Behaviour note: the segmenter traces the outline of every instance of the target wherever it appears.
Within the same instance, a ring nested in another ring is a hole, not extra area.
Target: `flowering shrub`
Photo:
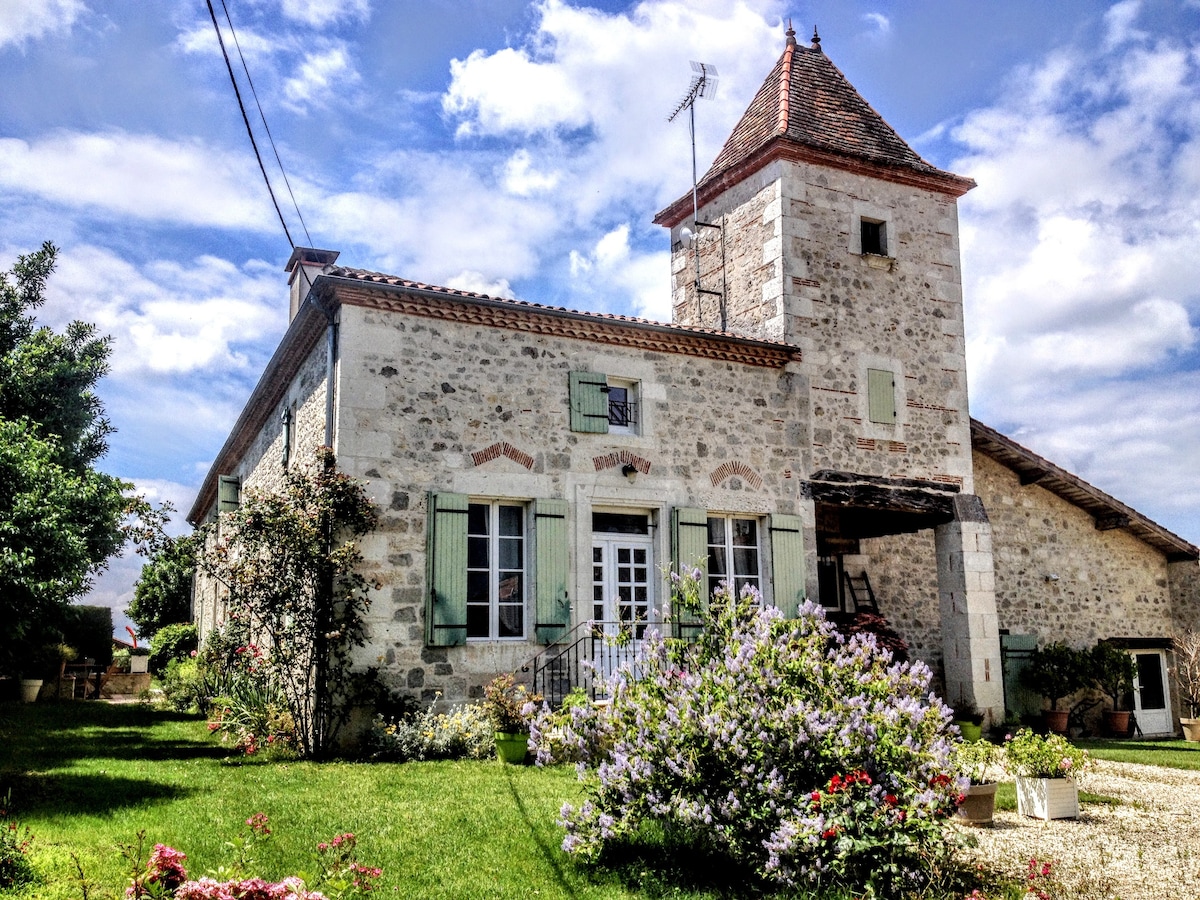
[[[1074,777],[1084,773],[1094,767],[1094,761],[1087,751],[1075,746],[1059,734],[1039,735],[1028,729],[1023,729],[1007,740],[1005,747],[1007,767],[1013,774],[1027,777],[1046,778]]]
[[[143,869],[140,861],[145,832],[139,832],[137,845],[123,848],[125,855],[133,864],[130,886],[125,891],[126,900],[351,900],[372,891],[383,870],[358,863],[356,851],[356,836],[351,833],[338,834],[329,842],[321,842],[317,847],[318,874],[311,890],[301,877],[293,876],[274,882],[257,877],[245,877],[244,865],[254,862],[250,853],[254,845],[268,839],[271,834],[266,814],[258,813],[245,821],[250,830],[248,836],[232,845],[240,849],[233,870],[219,870],[216,874],[189,881],[184,864],[186,854],[161,844],[156,844]]]
[[[649,630],[635,680],[627,669],[615,674],[610,684],[611,705],[603,712],[572,717],[570,732],[575,757],[591,763],[594,748],[604,748],[594,779],[582,770],[591,797],[579,807],[563,806],[564,850],[580,858],[594,861],[609,844],[634,837],[643,821],[652,820],[749,865],[765,880],[820,889],[836,886],[885,896],[920,895],[930,871],[949,855],[942,821],[954,811],[967,781],[952,774],[950,712],[929,690],[931,672],[921,663],[897,663],[866,634],[847,639],[838,634],[818,607],[806,602],[796,620],[785,620],[776,608],[764,608],[752,589],[736,600],[724,589],[710,602],[703,631],[695,643],[664,640]],[[546,749],[546,734],[568,744],[560,725],[544,709],[534,733],[540,763],[558,758]],[[694,572],[676,577],[676,598],[695,595]]]
[[[373,757],[381,760],[400,761],[447,759],[484,759],[494,755],[494,731],[489,718],[481,706],[470,704],[456,706],[447,712],[436,712],[436,702],[411,719],[390,723],[381,716],[375,717],[369,741]]]
[[[251,756],[263,749],[270,750],[273,756],[295,756],[298,744],[295,725],[283,693],[261,668],[251,667],[243,676],[231,681],[228,697],[213,698],[209,730],[221,732],[223,739],[231,740],[236,748]],[[242,648],[247,655],[260,653],[256,647]]]
[[[14,821],[9,820],[9,812],[12,790],[8,790],[0,803],[0,890],[18,887],[34,880],[34,872],[27,855],[32,839],[28,826],[23,829]]]

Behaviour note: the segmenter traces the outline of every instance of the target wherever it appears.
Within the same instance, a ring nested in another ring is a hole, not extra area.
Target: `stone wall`
[[[1035,485],[1022,486],[1017,475],[988,456],[974,454],[976,486],[991,522],[999,628],[1011,633],[1036,635],[1042,643],[1061,639],[1076,647],[1090,646],[1103,637],[1166,638],[1195,611],[1199,584],[1196,562],[1168,564],[1161,553],[1122,530],[1098,531],[1090,514]],[[940,669],[942,652],[933,530],[861,542],[861,566],[869,573],[882,613],[910,645],[914,654]]]
[[[280,402],[267,418],[264,428],[256,435],[247,452],[232,471],[224,473],[240,478],[242,496],[248,491],[275,492],[282,488],[286,471],[283,464],[285,433],[283,423],[283,410],[291,410],[293,434],[288,469],[309,468],[315,464],[315,449],[325,444],[326,384],[327,354],[325,340],[320,340],[308,354]],[[193,618],[202,637],[225,621],[224,590],[212,579],[197,572],[193,585]]]
[[[383,513],[381,529],[362,543],[370,575],[383,583],[370,617],[370,645],[362,654],[363,664],[381,664],[384,675],[397,686],[429,698],[440,691],[447,700],[477,694],[485,681],[528,660],[540,648],[530,640],[484,641],[451,648],[425,648],[427,494],[430,490],[523,501],[544,498],[567,499],[572,566],[570,588],[575,622],[591,619],[591,512],[598,508],[644,512],[652,518],[655,565],[669,560],[669,511],[678,506],[761,516],[776,513],[805,515],[812,594],[815,590],[812,507],[801,490],[807,473],[808,395],[806,379],[794,366],[772,369],[663,352],[624,350],[585,341],[348,306],[342,308],[343,329],[338,451],[341,466],[364,480]],[[593,371],[637,382],[642,415],[639,434],[582,434],[569,430],[568,374],[573,370]],[[625,461],[639,469],[632,482],[621,472]],[[657,579],[658,602],[666,595],[665,577]]]
[[[746,335],[785,341],[801,347],[812,390],[813,467],[892,477],[926,478],[956,484],[973,493],[956,201],[951,197],[874,178],[802,163],[776,161],[734,186],[700,211],[700,221],[725,224],[723,248],[719,230],[700,228],[701,288],[726,291],[729,329]],[[683,222],[673,230],[672,271],[675,321],[718,328],[721,321],[717,298],[703,293],[697,309],[694,252],[679,241]],[[897,421],[893,424],[872,423],[867,413],[867,369],[891,370],[896,378]],[[863,217],[887,223],[888,257],[861,253],[859,227]]]

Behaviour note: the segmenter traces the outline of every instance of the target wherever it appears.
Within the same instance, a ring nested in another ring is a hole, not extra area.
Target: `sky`
[[[339,263],[431,283],[574,308],[669,319],[669,246],[653,214],[691,189],[688,124],[666,120],[689,86],[692,60],[716,66],[719,89],[696,108],[696,154],[703,173],[784,47],[786,19],[805,42],[817,26],[826,54],[904,139],[930,162],[979,182],[960,202],[971,414],[1193,542],[1200,537],[1200,0],[1012,0],[991,4],[941,0],[606,0],[588,6],[562,0],[227,0],[213,3],[292,242],[340,251]],[[4,0],[0,45],[0,270],[49,239],[62,251],[40,319],[57,328],[81,318],[113,337],[112,367],[98,389],[116,431],[100,467],[176,507],[175,530],[286,327],[289,242],[258,169],[204,0]],[[115,559],[88,600],[114,607],[118,631],[142,560]]]

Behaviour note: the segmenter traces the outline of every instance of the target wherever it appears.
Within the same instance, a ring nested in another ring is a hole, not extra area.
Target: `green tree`
[[[337,732],[348,714],[351,648],[364,645],[363,615],[369,605],[368,583],[358,570],[362,559],[355,539],[375,529],[378,514],[360,482],[336,471],[332,450],[319,447],[314,471],[289,471],[281,492],[248,492],[241,506],[196,533],[201,550],[197,568],[227,587],[228,619],[266,652],[265,665],[285,696],[304,756],[322,758],[334,748]]]
[[[19,666],[18,648],[33,644],[39,632],[55,626],[65,606],[88,590],[91,578],[124,543],[123,518],[139,505],[123,495],[132,486],[95,470],[92,464],[104,453],[111,427],[93,387],[106,370],[111,341],[97,336],[92,325],[72,321],[61,335],[35,322],[34,313],[45,301],[44,289],[55,263],[57,250],[47,242],[39,251],[19,257],[11,271],[0,273],[0,614],[7,627],[0,668],[11,671]]]
[[[134,587],[134,596],[127,611],[130,619],[136,624],[139,637],[148,641],[164,626],[188,622],[191,616],[191,587],[196,565],[196,545],[193,535],[175,538],[164,536],[151,551]]]

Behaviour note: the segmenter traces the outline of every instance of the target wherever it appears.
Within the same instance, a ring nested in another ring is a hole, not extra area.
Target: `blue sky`
[[[980,182],[960,203],[972,413],[1194,542],[1200,540],[1200,7],[1198,0],[1010,0],[998,5],[936,0],[742,0],[652,0],[575,5],[561,0],[225,0],[313,245],[341,251],[340,262],[428,282],[579,308],[668,318],[668,238],[651,217],[690,187],[687,123],[665,121],[688,86],[691,59],[714,64],[721,75],[717,96],[697,108],[698,158],[705,169],[782,49],[788,16],[803,40],[818,26],[826,52],[874,107],[928,160]],[[285,327],[287,242],[258,172],[203,0],[6,0],[0,35],[0,266],[51,239],[63,252],[42,319],[58,327],[74,317],[94,322],[115,339],[112,371],[100,388],[117,431],[103,467],[184,511]],[[140,562],[117,559],[92,598],[123,610]],[[251,114],[294,241],[308,244],[251,104]]]

